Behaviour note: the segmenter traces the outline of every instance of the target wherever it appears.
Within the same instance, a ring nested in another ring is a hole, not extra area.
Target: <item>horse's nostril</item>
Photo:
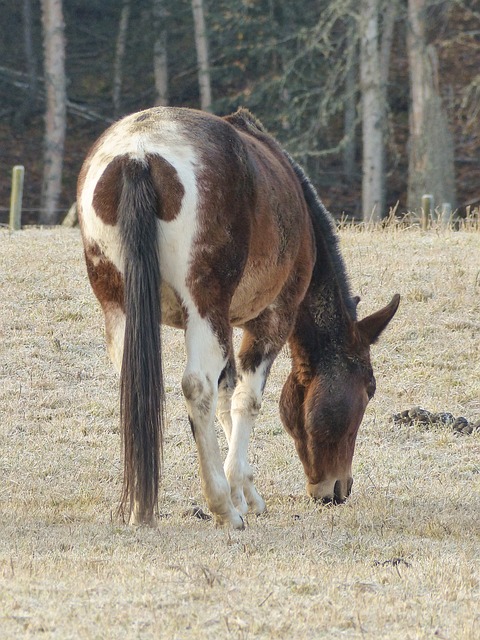
[[[351,493],[353,482],[353,478],[349,478],[347,482],[347,495],[348,497]]]
[[[346,495],[343,490],[342,485],[343,484],[341,480],[337,480],[335,483],[334,488],[334,504],[340,504],[344,502],[346,497]]]

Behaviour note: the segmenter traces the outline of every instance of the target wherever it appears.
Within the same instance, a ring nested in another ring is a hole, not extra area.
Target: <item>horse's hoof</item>
[[[260,515],[266,512],[266,504],[264,500],[259,493],[255,498],[249,501],[249,507],[251,512],[256,515]]]
[[[231,495],[233,504],[238,512],[242,516],[246,515],[248,511],[248,505],[244,495],[243,491],[234,491]]]
[[[235,511],[235,513],[225,516],[215,515],[215,522],[216,526],[221,527],[230,527],[236,530],[245,530],[245,523],[243,518],[241,514]]]
[[[133,512],[132,512],[129,519],[129,526],[140,527],[151,527],[153,528],[157,526],[156,520],[152,513],[151,517],[145,515],[141,516]]]
[[[238,514],[239,518],[234,520],[236,521],[232,523],[234,529],[239,530],[244,530],[245,528],[245,522],[243,518],[240,514]]]

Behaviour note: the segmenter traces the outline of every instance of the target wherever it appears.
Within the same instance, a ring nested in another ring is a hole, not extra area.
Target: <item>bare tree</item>
[[[399,0],[384,0],[381,41],[380,44],[380,66],[382,90],[386,98],[389,77],[391,52],[394,33],[394,27],[399,8]]]
[[[167,29],[166,25],[168,14],[166,7],[165,0],[153,0],[153,12],[154,38],[154,53],[153,57],[154,65],[155,95],[155,105],[168,105],[168,66],[167,43]]]
[[[208,39],[206,31],[204,12],[203,0],[192,0],[192,6],[194,22],[195,40],[198,64],[198,71],[200,95],[200,100],[201,108],[205,110],[210,110],[212,100],[211,93],[211,82],[208,51]]]
[[[407,202],[410,210],[419,210],[422,194],[427,193],[433,194],[435,203],[449,202],[453,207],[456,201],[453,150],[453,140],[439,93],[438,62],[434,46],[427,46],[425,32],[426,10],[426,0],[408,0],[408,47],[411,93],[409,173]]]
[[[122,112],[121,96],[123,73],[123,66],[125,57],[126,45],[131,6],[130,0],[123,0],[117,36],[115,52],[112,95],[114,116],[116,119]]]
[[[399,0],[384,0],[383,13],[381,42],[380,43],[380,62],[381,96],[381,105],[383,106],[382,121],[383,132],[382,161],[382,166],[385,176],[387,173],[387,164],[389,133],[388,128],[389,106],[388,92],[389,82],[391,52],[394,34],[394,28],[399,9]],[[382,215],[387,215],[386,209]],[[388,206],[388,202],[384,203]]]
[[[356,140],[357,101],[358,91],[357,81],[358,55],[358,48],[355,43],[350,43],[350,48],[347,54],[346,62],[345,91],[344,124],[344,133],[345,145],[343,151],[343,169],[345,178],[348,182],[352,182],[354,178],[355,170]],[[353,20],[350,20],[350,27],[352,26]]]
[[[37,58],[33,42],[33,26],[32,7],[31,0],[23,0],[22,11],[23,9],[23,27],[24,47],[27,70],[27,77],[28,87],[22,105],[17,109],[14,119],[14,125],[17,130],[22,126],[34,109],[37,97],[38,83]]]
[[[373,222],[380,220],[384,212],[385,192],[385,175],[383,163],[383,131],[384,127],[383,122],[384,110],[381,81],[379,42],[379,0],[362,0],[361,8],[362,12],[360,22],[361,27],[360,70],[362,101],[363,164],[362,195],[362,214],[364,220]]]
[[[66,127],[66,93],[64,24],[61,0],[41,0],[43,33],[44,59],[44,71],[46,91],[45,135],[44,154],[44,173],[43,178],[40,223],[45,224],[52,224],[56,222],[59,197],[61,192],[64,146]]]
[[[360,22],[361,41],[360,48],[360,73],[362,100],[363,162],[362,195],[362,209],[363,219],[369,221],[379,221],[385,214],[385,181],[388,99],[387,95],[390,58],[395,20],[398,10],[398,0],[362,0]]]

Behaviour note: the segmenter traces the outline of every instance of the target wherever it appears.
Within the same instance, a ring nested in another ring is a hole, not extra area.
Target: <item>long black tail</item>
[[[158,248],[156,214],[159,202],[153,185],[148,165],[136,160],[126,159],[122,168],[122,189],[118,209],[118,218],[123,254],[125,289],[124,301],[126,320],[123,357],[120,384],[120,410],[124,455],[124,477],[120,513],[130,513],[130,522],[135,524],[152,523],[157,502],[162,453],[164,402],[164,392],[161,357],[161,321],[160,288],[161,280]]]

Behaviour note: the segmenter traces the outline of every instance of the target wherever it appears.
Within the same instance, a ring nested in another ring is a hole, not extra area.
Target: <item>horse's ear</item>
[[[361,299],[360,296],[355,296],[352,298],[353,304],[354,302],[355,307],[357,307]]]
[[[370,344],[375,343],[398,309],[400,298],[400,294],[395,294],[390,302],[387,306],[363,319],[356,324],[361,334],[367,338]]]

